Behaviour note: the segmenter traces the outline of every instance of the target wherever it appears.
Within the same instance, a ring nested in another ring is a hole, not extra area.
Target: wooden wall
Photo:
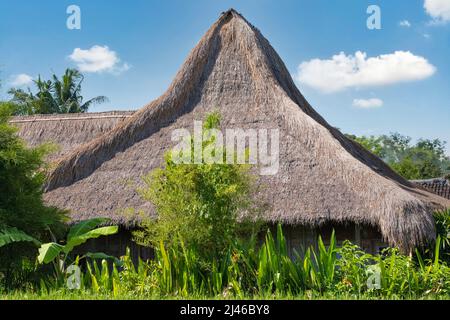
[[[380,232],[375,228],[370,226],[361,226],[353,224],[342,224],[338,225],[325,225],[319,228],[313,228],[305,226],[283,226],[283,231],[286,238],[289,251],[293,257],[296,250],[301,256],[304,253],[305,249],[312,245],[316,247],[319,234],[327,246],[329,243],[333,228],[336,234],[337,244],[341,245],[344,240],[349,240],[363,248],[366,252],[374,254],[379,253],[381,249],[387,247],[387,244],[383,242]],[[129,247],[133,261],[137,263],[139,256],[143,261],[154,257],[153,249],[138,245],[132,241],[131,231],[122,228],[116,235],[89,240],[86,244],[78,248],[75,254],[81,254],[87,252],[102,252],[117,257],[125,255],[127,246]],[[273,235],[276,236],[276,226],[270,226]],[[265,233],[261,235],[261,241],[263,241]]]
[[[283,231],[286,238],[289,251],[294,255],[294,250],[301,254],[310,246],[316,246],[319,235],[321,236],[325,246],[329,244],[333,228],[335,231],[337,246],[341,245],[345,240],[349,240],[353,243],[359,245],[366,253],[376,254],[388,246],[382,239],[381,233],[375,227],[364,225],[358,225],[351,223],[346,224],[326,224],[319,228],[315,228],[306,226],[283,226]],[[274,235],[276,234],[276,227],[274,226],[271,228]]]
[[[117,234],[111,236],[101,237],[96,239],[92,239],[88,241],[83,245],[77,248],[77,250],[73,253],[78,254],[82,254],[88,252],[101,252],[118,258],[126,254],[127,247],[129,247],[131,255],[133,262],[137,263],[139,257],[144,260],[152,259],[154,253],[152,248],[146,247],[141,246],[132,241],[131,231],[123,228],[121,228]]]

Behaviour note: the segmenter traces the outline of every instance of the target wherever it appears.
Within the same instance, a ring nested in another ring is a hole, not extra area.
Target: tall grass
[[[311,298],[335,296],[396,299],[403,298],[428,298],[433,297],[450,298],[450,269],[445,262],[440,261],[439,254],[440,239],[436,244],[436,249],[433,259],[423,259],[418,251],[415,257],[402,255],[395,249],[389,249],[377,256],[365,253],[356,246],[347,241],[338,249],[334,232],[327,247],[319,236],[317,250],[310,246],[302,256],[296,254],[294,258],[290,256],[281,227],[279,226],[275,237],[268,231],[262,244],[258,244],[256,238],[237,242],[221,255],[208,261],[201,259],[194,248],[186,248],[182,242],[177,246],[166,249],[162,244],[156,249],[155,258],[147,262],[139,260],[137,265],[133,264],[129,252],[121,258],[119,265],[108,266],[107,261],[102,261],[100,265],[95,261],[87,265],[81,275],[81,292],[87,291],[97,295],[110,295],[116,298],[123,296],[172,298],[204,297],[219,298],[243,298],[248,297],[261,298],[294,297],[298,296]],[[48,295],[55,290],[65,290],[61,284],[44,279],[37,288],[41,295]],[[374,274],[379,276],[377,286],[370,286],[367,280]]]

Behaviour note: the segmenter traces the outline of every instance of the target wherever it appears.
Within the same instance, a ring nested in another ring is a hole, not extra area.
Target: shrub
[[[243,220],[238,221],[239,213],[253,211],[253,217],[257,217],[257,211],[252,205],[253,178],[248,165],[220,163],[178,164],[173,161],[173,152],[166,153],[164,167],[155,170],[143,178],[146,187],[139,190],[144,199],[150,201],[155,207],[158,215],[156,219],[142,221],[141,230],[134,232],[135,239],[141,244],[159,247],[161,242],[169,248],[182,241],[186,247],[195,248],[202,255],[207,256],[224,252],[239,235],[243,226],[250,227],[259,226],[254,218],[251,224],[245,224]],[[216,112],[206,118],[205,129],[217,128],[220,118]],[[203,142],[203,149],[210,147],[216,137],[212,136],[209,140]],[[190,145],[193,149],[193,139]]]
[[[48,229],[50,228],[57,233],[63,230],[64,212],[54,207],[45,206],[42,198],[46,167],[43,158],[54,148],[49,145],[44,145],[34,148],[28,148],[25,144],[16,134],[16,129],[8,123],[10,112],[9,108],[3,106],[0,110],[0,231],[16,233],[20,232],[34,238],[43,240],[49,237]],[[0,246],[0,273],[3,273],[3,283],[8,286],[14,285],[11,281],[14,277],[12,273],[21,269],[25,259],[34,259],[36,251],[33,242],[16,242],[7,246]]]
[[[336,265],[337,269],[337,279],[336,288],[338,292],[344,292],[357,294],[361,294],[368,289],[367,286],[367,266],[374,263],[374,257],[361,250],[357,245],[353,245],[350,241],[345,241],[342,246],[338,251],[339,258]]]

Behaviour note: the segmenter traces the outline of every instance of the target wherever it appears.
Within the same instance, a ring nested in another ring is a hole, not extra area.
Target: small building
[[[284,224],[290,248],[301,248],[313,242],[318,234],[329,235],[332,228],[336,230],[339,242],[345,239],[353,240],[371,253],[388,244],[407,251],[433,240],[436,234],[432,211],[450,207],[450,201],[420,188],[396,174],[383,161],[343,135],[316,112],[299,91],[283,62],[266,38],[238,12],[229,9],[210,28],[189,55],[165,93],[136,112],[116,112],[87,114],[20,117],[12,120],[20,129],[19,134],[31,145],[51,141],[61,145],[61,150],[52,158],[54,165],[46,187],[45,200],[50,204],[70,210],[72,220],[76,221],[99,216],[108,217],[122,226],[124,242],[117,246],[117,251],[123,251],[131,230],[139,223],[139,216],[126,209],[133,208],[151,217],[157,214],[151,204],[142,200],[135,189],[142,183],[141,177],[162,164],[164,153],[174,146],[170,136],[174,129],[191,129],[194,120],[204,120],[205,114],[219,109],[222,128],[279,129],[279,171],[273,175],[261,175],[257,181],[264,186],[261,196],[269,206],[263,217],[270,224]],[[107,239],[103,246],[110,248],[112,239]]]
[[[438,195],[447,199],[450,199],[450,182],[448,179],[444,178],[434,178],[436,179],[416,180],[412,180],[411,182],[423,189]]]

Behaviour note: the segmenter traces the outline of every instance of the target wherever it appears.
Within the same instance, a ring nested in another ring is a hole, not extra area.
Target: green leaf
[[[120,265],[123,263],[117,258],[113,256],[109,255],[106,254],[102,252],[98,252],[94,253],[89,252],[85,254],[86,259],[87,258],[96,259],[105,259],[105,260],[109,259],[113,260],[115,264]]]
[[[39,254],[38,259],[39,263],[43,264],[41,263],[47,264],[51,262],[60,254],[64,247],[63,246],[56,243],[47,243],[40,246],[39,250]]]
[[[439,234],[436,240],[435,246],[434,261],[434,266],[437,267],[439,266],[439,260],[440,248],[441,238]]]
[[[106,236],[116,234],[118,231],[118,226],[106,226],[108,227],[103,227],[99,228],[80,234],[76,236],[72,236],[70,239],[69,237],[67,243],[64,247],[64,253],[68,254],[69,252],[73,250],[73,248],[80,245],[84,243],[90,239],[97,238],[101,236]]]
[[[98,226],[102,224],[104,224],[110,221],[110,219],[106,218],[95,218],[87,220],[78,223],[71,227],[69,233],[67,237],[68,242],[73,238],[77,237],[90,231]]]
[[[6,228],[1,230],[0,231],[0,247],[2,247],[9,244],[17,242],[33,242],[36,246],[40,246],[41,244],[38,240],[21,231],[16,228]]]

